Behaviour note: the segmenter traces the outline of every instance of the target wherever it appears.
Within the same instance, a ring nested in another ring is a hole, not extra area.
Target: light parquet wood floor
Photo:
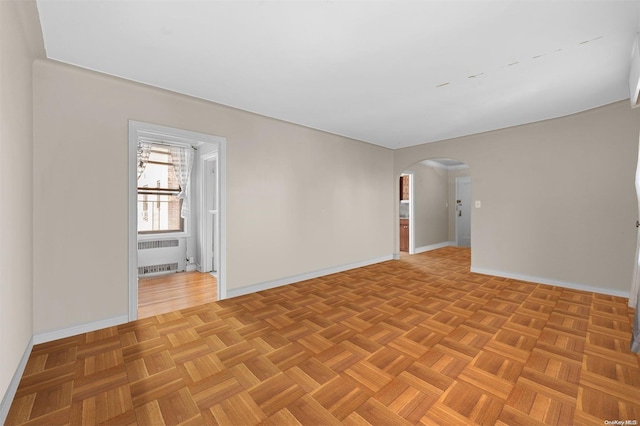
[[[224,301],[210,303],[40,345],[34,347],[8,417],[7,424],[57,424],[312,425],[495,424],[502,425],[604,425],[606,420],[640,420],[640,358],[629,351],[632,313],[626,299],[470,273],[469,250],[449,247]]]
[[[138,279],[138,318],[145,318],[211,302],[217,300],[217,279],[209,273],[191,272],[182,272]]]

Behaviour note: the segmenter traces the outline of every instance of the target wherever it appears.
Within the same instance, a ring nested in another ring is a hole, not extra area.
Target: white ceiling
[[[189,1],[37,0],[46,50],[49,58],[391,148],[399,148],[566,115],[628,98],[629,54],[639,21],[639,0],[435,1],[381,1],[377,2],[339,1]]]

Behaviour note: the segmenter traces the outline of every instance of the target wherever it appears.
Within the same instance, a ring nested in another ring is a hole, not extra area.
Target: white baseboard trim
[[[416,254],[433,250],[441,248],[450,246],[452,242],[448,241],[443,242],[420,247],[415,249],[415,254]]]
[[[190,264],[186,266],[186,272],[193,272],[197,270],[197,266],[194,264]]]
[[[26,366],[34,344],[33,336],[29,341],[19,363],[0,404],[0,424],[5,424],[5,422],[18,387]]]
[[[629,298],[630,293],[624,291],[612,289],[591,286],[583,284],[573,283],[550,279],[540,277],[523,275],[488,269],[483,268],[471,267],[471,272],[486,275],[496,276],[506,278],[529,282],[555,286],[576,290],[586,291],[620,297]]]
[[[353,263],[306,273],[279,279],[260,283],[236,289],[227,289],[227,298],[236,297],[286,285],[331,274],[362,267],[390,260],[394,259],[394,254]]]
[[[119,316],[105,319],[89,323],[74,326],[62,329],[54,330],[36,334],[33,337],[33,343],[35,345],[80,334],[114,326],[126,323],[129,321],[128,315],[121,315]]]

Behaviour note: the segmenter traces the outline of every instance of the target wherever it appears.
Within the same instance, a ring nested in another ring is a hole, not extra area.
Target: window
[[[138,234],[177,232],[184,232],[184,221],[181,217],[181,206],[182,200],[177,197],[181,190],[171,159],[170,149],[159,145],[152,145],[146,165],[138,180],[137,194],[138,228]]]

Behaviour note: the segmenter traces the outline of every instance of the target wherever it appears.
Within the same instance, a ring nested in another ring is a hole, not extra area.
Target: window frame
[[[157,181],[156,187],[151,187],[147,185],[139,186],[139,178],[136,187],[136,207],[137,215],[139,215],[138,204],[140,203],[147,204],[147,212],[150,206],[155,203],[159,206],[161,195],[176,195],[181,192],[181,188],[178,184],[178,189],[174,188],[165,188],[159,187],[160,181]],[[160,235],[174,236],[188,236],[187,230],[188,220],[180,216],[179,218],[180,224],[180,229],[170,229],[148,230],[145,231],[137,230],[138,239],[144,239],[145,236],[156,237]],[[173,168],[174,163],[150,160],[146,164],[154,164]],[[149,142],[152,146],[151,151],[155,148],[166,149],[167,144],[153,142]],[[182,205],[182,200],[179,200],[179,208],[181,211]],[[156,153],[165,154],[167,152],[156,150]],[[145,198],[143,201],[138,200],[141,195]],[[148,199],[154,196],[157,197],[156,200]],[[174,168],[173,173],[176,173]]]

